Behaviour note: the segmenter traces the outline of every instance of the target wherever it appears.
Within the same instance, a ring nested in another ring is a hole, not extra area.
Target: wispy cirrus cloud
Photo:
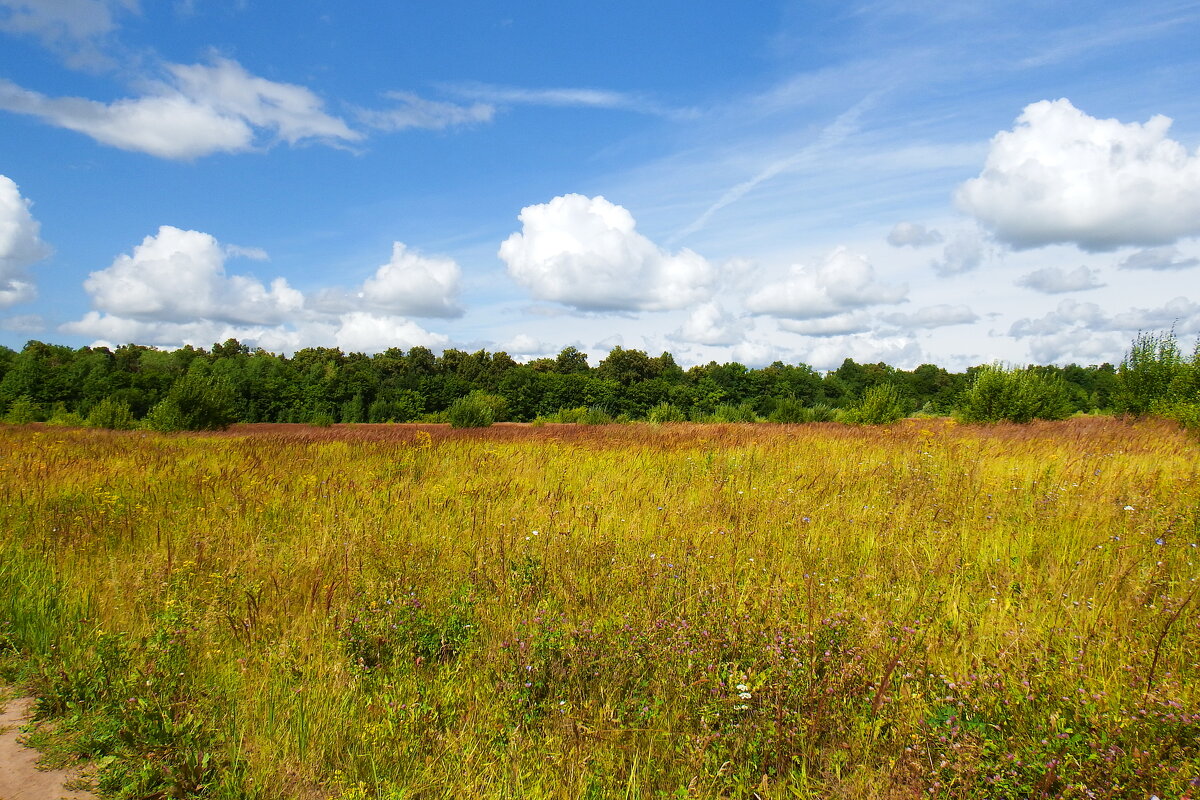
[[[477,82],[443,84],[441,88],[449,94],[468,100],[473,100],[491,106],[540,106],[588,108],[622,110],[677,119],[694,118],[698,112],[694,109],[673,107],[661,104],[643,94],[591,88],[534,88],[499,85]]]
[[[59,54],[69,66],[74,68],[97,69],[112,66],[113,60],[106,52],[105,42],[118,27],[117,20],[121,15],[138,12],[138,0],[0,0],[0,31],[35,37],[47,48]]]
[[[364,138],[339,118],[326,113],[323,101],[307,87],[272,81],[253,75],[233,60],[217,57],[207,64],[165,64],[165,78],[149,83],[149,91],[140,96],[103,102],[78,97],[50,97],[0,78],[0,109],[33,116],[53,125],[85,134],[101,144],[167,159],[189,160],[219,152],[240,152],[268,146],[276,140],[294,144],[309,140],[344,146]]]
[[[771,162],[747,179],[729,188],[699,216],[672,236],[669,243],[678,241],[704,228],[719,211],[739,201],[762,184],[784,173],[811,162],[827,153],[853,134],[858,125],[859,118],[878,99],[874,93],[865,97],[852,107],[839,115],[821,130],[813,141],[786,157]]]
[[[479,102],[466,105],[423,98],[412,92],[393,91],[384,94],[393,103],[392,107],[384,109],[361,109],[356,113],[363,124],[376,129],[388,131],[400,131],[410,129],[442,130],[449,128],[489,122],[495,117],[496,109],[494,104]]]

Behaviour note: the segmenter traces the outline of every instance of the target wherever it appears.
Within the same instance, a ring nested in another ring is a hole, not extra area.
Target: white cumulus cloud
[[[1019,319],[1011,325],[1010,334],[1016,338],[1052,336],[1073,328],[1097,332],[1119,332],[1127,335],[1142,330],[1173,328],[1178,332],[1185,335],[1200,331],[1200,305],[1181,295],[1156,308],[1133,308],[1117,313],[1108,313],[1097,304],[1066,300],[1060,302],[1056,309],[1038,318]]]
[[[509,275],[538,299],[558,302],[583,310],[607,311],[660,310],[682,308],[709,299],[715,271],[706,259],[687,248],[671,254],[637,231],[635,220],[628,210],[603,198],[568,193],[546,203],[524,207],[519,216],[523,231],[511,235],[499,248],[499,257],[506,263]]]
[[[978,268],[983,262],[987,249],[984,236],[977,230],[966,230],[958,233],[945,245],[941,259],[933,261],[931,265],[935,273],[944,277],[970,272]]]
[[[546,354],[550,347],[537,338],[527,334],[519,334],[496,346],[496,351],[518,356],[532,356]]]
[[[50,248],[39,238],[40,225],[29,211],[29,201],[22,196],[16,183],[6,176],[0,174],[0,308],[5,308],[32,300],[36,295],[36,288],[26,268],[50,254]]]
[[[262,249],[223,245],[210,234],[164,226],[126,254],[119,255],[108,268],[92,273],[84,283],[94,308],[81,318],[58,327],[62,332],[92,337],[99,343],[138,341],[167,347],[208,345],[231,338],[279,352],[290,352],[302,347],[336,345],[347,351],[377,352],[391,347],[444,346],[449,338],[424,329],[404,315],[420,313],[445,317],[454,307],[451,299],[457,288],[458,266],[449,259],[425,258],[396,243],[392,259],[365,282],[361,291],[321,290],[309,298],[278,276],[266,284],[252,276],[227,274],[225,264],[230,257],[266,258]]]
[[[457,303],[461,271],[455,260],[444,257],[428,257],[407,248],[404,243],[394,242],[391,260],[377,269],[373,276],[364,282],[360,296],[373,307],[399,314],[426,317],[455,317],[461,315],[462,310]]]
[[[1106,284],[1100,282],[1096,271],[1086,266],[1082,266],[1070,271],[1055,267],[1048,267],[1032,271],[1017,280],[1017,285],[1047,294],[1056,294],[1100,288]]]
[[[146,95],[105,103],[77,97],[51,98],[0,78],[0,109],[32,115],[57,126],[83,133],[103,144],[168,159],[186,160],[221,152],[238,152],[269,145],[278,139],[292,144],[313,139],[336,144],[359,141],[363,135],[350,129],[345,122],[324,112],[322,100],[306,87],[271,81],[252,75],[231,59],[215,58],[211,64],[167,65],[168,79],[153,83]]]
[[[978,315],[965,305],[938,304],[933,306],[924,307],[912,313],[895,313],[883,316],[885,321],[904,329],[928,329],[973,323],[979,319]]]
[[[903,336],[880,336],[868,333],[825,338],[814,341],[813,346],[800,349],[799,354],[800,360],[819,370],[832,370],[840,366],[847,357],[861,364],[883,362],[902,369],[911,369],[923,361],[923,353],[919,344],[912,338]]]
[[[779,320],[778,325],[781,330],[808,336],[820,337],[837,336],[865,332],[871,329],[872,319],[870,313],[859,310],[821,318],[806,320]]]
[[[391,346],[406,349],[416,346],[422,346],[431,348],[444,346],[449,341],[446,336],[429,332],[410,320],[392,315],[379,315],[366,312],[352,312],[340,316],[332,337],[338,347],[347,352],[374,352]]]
[[[1095,303],[1064,300],[1052,311],[1040,317],[1016,320],[1008,332],[1013,338],[1028,340],[1030,354],[1037,363],[1094,363],[1114,360],[1126,349],[1131,338],[1137,331],[1172,328],[1181,335],[1188,336],[1200,333],[1200,305],[1184,297],[1177,297],[1161,306],[1150,308],[1131,308],[1122,312],[1110,313]]]
[[[94,308],[120,317],[148,320],[175,320],[181,318],[198,318],[236,323],[275,324],[303,308],[304,297],[282,278],[275,278],[268,287],[254,277],[227,274],[224,267],[228,252],[210,234],[161,225],[156,235],[148,236],[131,253],[118,256],[108,268],[92,273],[84,283]]]
[[[786,280],[765,286],[749,296],[745,304],[747,309],[756,313],[789,319],[802,320],[829,316],[867,306],[899,303],[905,300],[908,290],[906,284],[896,285],[882,283],[877,279],[874,268],[864,256],[850,251],[845,247],[838,247],[831,252],[816,266],[795,265]]]
[[[1186,269],[1200,265],[1200,258],[1183,255],[1177,247],[1171,246],[1142,249],[1122,259],[1118,265],[1119,269],[1134,270],[1152,270],[1161,271]]]
[[[982,174],[959,187],[956,202],[994,232],[998,239],[1018,249],[1058,243],[1073,243],[1088,251],[1111,250],[1124,245],[1147,246],[1169,244],[1182,237],[1200,234],[1200,153],[1193,153],[1167,136],[1172,120],[1158,114],[1143,124],[1091,117],[1064,99],[1036,102],[1026,107],[1011,131],[1003,131],[994,136]]]
[[[677,341],[714,346],[727,346],[737,344],[743,340],[747,329],[746,323],[724,310],[720,304],[715,302],[706,302],[695,307],[682,325],[670,338]]]
[[[944,237],[937,229],[929,229],[922,225],[909,222],[900,222],[893,227],[887,238],[888,243],[896,247],[908,246],[913,248],[941,243]]]

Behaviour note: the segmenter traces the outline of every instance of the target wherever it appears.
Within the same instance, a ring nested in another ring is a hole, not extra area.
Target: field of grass
[[[221,435],[172,435],[0,426],[0,678],[32,687],[58,732],[46,745],[85,753],[99,765],[101,789],[128,796],[455,798],[1200,797],[1200,446],[1172,424],[1081,417],[1064,422],[974,427],[917,419],[887,427],[726,425],[508,426],[457,432],[441,426],[239,426]]]

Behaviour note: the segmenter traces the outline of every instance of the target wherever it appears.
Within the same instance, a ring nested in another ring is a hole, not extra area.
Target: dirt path
[[[57,800],[62,797],[71,800],[96,800],[96,796],[90,792],[66,789],[63,785],[79,777],[78,772],[71,770],[39,770],[36,763],[40,753],[21,744],[19,728],[29,720],[34,701],[30,698],[5,700],[5,695],[0,694],[0,800]]]

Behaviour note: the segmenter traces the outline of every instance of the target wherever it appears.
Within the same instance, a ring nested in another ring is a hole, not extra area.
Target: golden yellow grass
[[[0,428],[0,511],[9,557],[44,567],[90,610],[69,655],[80,670],[100,656],[99,638],[119,636],[128,650],[149,657],[166,625],[186,686],[173,701],[204,718],[227,758],[246,765],[238,780],[245,791],[270,796],[304,792],[351,797],[1082,796],[1120,797],[1184,791],[1197,775],[1200,536],[1197,444],[1171,424],[1082,417],[1061,423],[968,427],[945,420],[912,420],[890,427],[730,425],[506,426],[460,432],[441,426],[239,426],[222,435],[160,435],[25,427]]]

